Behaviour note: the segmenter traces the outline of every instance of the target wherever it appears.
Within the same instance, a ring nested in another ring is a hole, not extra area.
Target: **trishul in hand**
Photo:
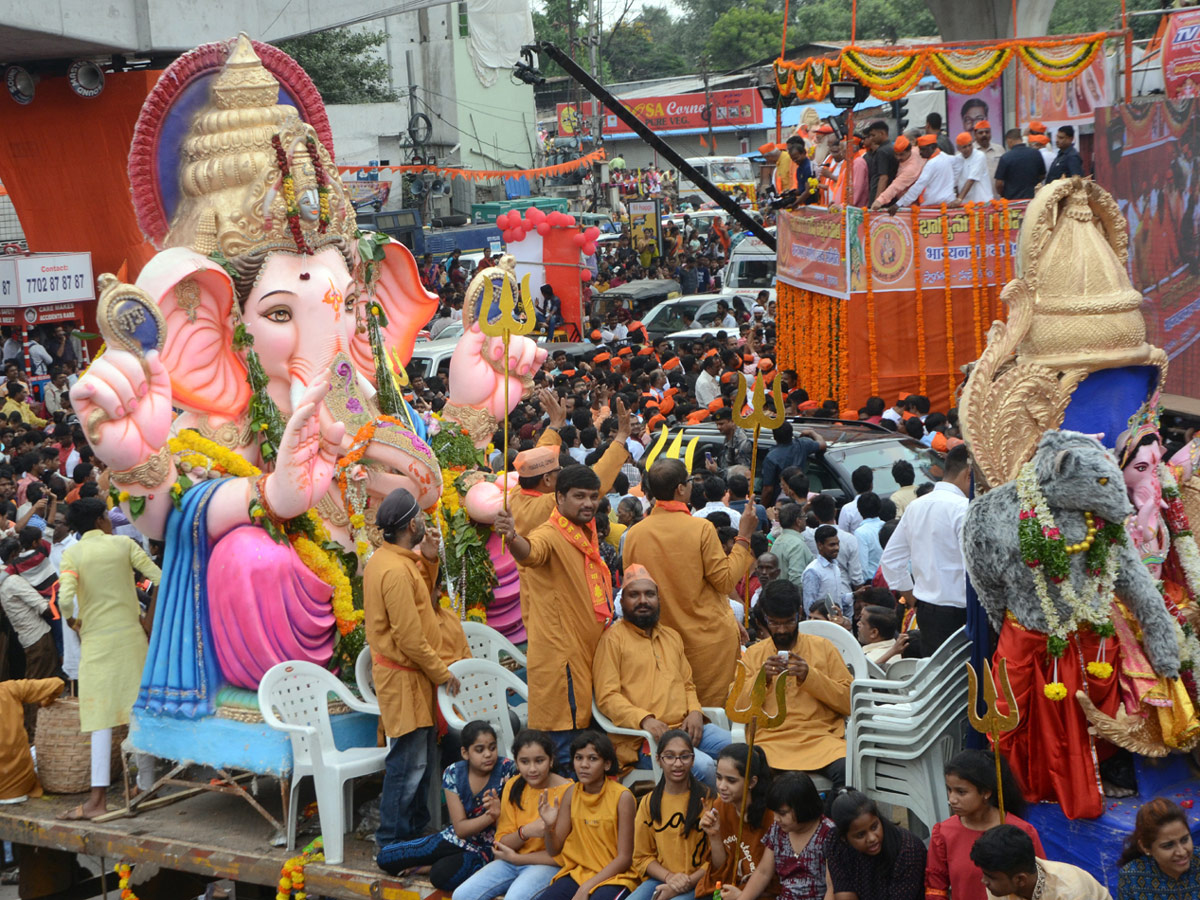
[[[753,438],[749,485],[748,505],[750,509],[754,509],[755,499],[754,490],[759,436],[761,428],[776,429],[785,422],[784,406],[779,377],[774,378],[772,394],[775,410],[773,414],[767,412],[765,381],[763,375],[756,375],[754,385],[751,409],[744,413],[748,390],[746,375],[739,373],[738,387],[733,410],[733,420],[740,428],[753,428]],[[744,592],[743,603],[744,609],[749,610],[749,576],[744,581]]]
[[[492,337],[501,337],[503,341],[504,412],[504,440],[501,479],[504,509],[508,513],[507,470],[510,402],[509,397],[510,366],[509,347],[511,336],[530,334],[536,325],[536,314],[529,288],[530,275],[526,274],[520,282],[520,299],[522,319],[516,317],[516,302],[509,277],[503,277],[497,312],[494,319],[492,311],[494,295],[493,279],[484,279],[480,311],[478,320],[482,333]],[[502,553],[505,542],[502,537]]]
[[[739,854],[742,846],[741,838],[749,793],[755,736],[760,723],[764,729],[772,729],[782,724],[786,716],[786,670],[778,675],[775,680],[776,714],[768,716],[763,713],[767,690],[767,674],[765,668],[758,672],[750,693],[749,706],[738,709],[737,702],[745,686],[747,667],[739,659],[735,680],[728,693],[724,709],[730,721],[744,724],[747,753],[744,790],[738,821],[736,844]],[[738,868],[735,861],[734,872]]]
[[[1000,659],[998,667],[1000,687],[1009,710],[1008,714],[1001,714],[997,707],[997,688],[991,671],[985,667],[983,683],[986,711],[982,716],[977,713],[978,681],[976,673],[970,662],[966,663],[969,682],[968,714],[972,727],[977,731],[989,736],[995,757],[998,805],[1002,820],[1005,814],[999,743],[1000,735],[1016,728],[1019,721],[1019,713],[1007,673],[1006,659]]]

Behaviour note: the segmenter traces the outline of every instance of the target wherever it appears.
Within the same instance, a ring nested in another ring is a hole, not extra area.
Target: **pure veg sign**
[[[762,101],[756,90],[752,89],[711,91],[711,106],[703,92],[631,99],[623,104],[654,131],[669,131],[706,128],[710,115],[713,127],[756,125],[762,118]],[[560,103],[557,108],[560,136],[575,135],[575,106],[570,104]],[[603,110],[603,134],[623,133],[630,129],[608,110]],[[579,116],[584,134],[590,131],[594,109],[590,100],[579,105]]]

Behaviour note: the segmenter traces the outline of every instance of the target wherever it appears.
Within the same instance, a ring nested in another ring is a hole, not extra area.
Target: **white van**
[[[774,288],[776,281],[776,253],[754,235],[747,235],[738,242],[731,252],[730,259],[724,272],[722,285],[726,289],[748,290],[755,289]],[[770,228],[769,232],[774,233],[774,228]]]

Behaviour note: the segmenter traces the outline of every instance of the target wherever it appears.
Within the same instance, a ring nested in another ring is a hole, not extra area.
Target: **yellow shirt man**
[[[13,801],[23,797],[42,797],[43,791],[35,773],[23,717],[23,704],[49,705],[64,689],[65,683],[60,678],[0,681],[0,801]]]

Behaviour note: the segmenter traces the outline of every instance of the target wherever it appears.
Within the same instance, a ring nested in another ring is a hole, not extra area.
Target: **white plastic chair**
[[[649,731],[618,727],[600,711],[593,699],[592,708],[593,725],[610,735],[623,735],[641,738],[648,742],[651,769],[634,768],[621,779],[623,786],[629,787],[639,782],[646,781],[656,785],[661,775],[661,769],[658,759],[658,745]]]
[[[485,659],[467,659],[452,663],[448,669],[460,681],[460,692],[453,698],[442,684],[437,689],[437,699],[440,711],[451,729],[461,730],[472,720],[485,720],[495,728],[497,736],[497,748],[501,757],[511,757],[514,734],[510,714],[511,709],[508,694],[511,690],[527,703],[529,690],[523,681],[503,666]]]
[[[265,673],[258,690],[259,707],[267,726],[289,733],[293,755],[292,780],[287,819],[288,850],[294,849],[297,817],[297,795],[301,779],[310,775],[314,780],[327,864],[341,864],[344,857],[344,834],[353,820],[352,791],[354,778],[382,771],[388,751],[386,747],[360,747],[338,750],[334,742],[328,708],[328,696],[333,694],[353,710],[376,715],[379,710],[359,700],[331,673],[319,666],[305,661],[286,661],[275,665]]]
[[[824,638],[834,644],[846,663],[855,679],[867,678],[869,674],[867,658],[861,646],[853,634],[845,628],[832,622],[820,620],[806,620],[799,623],[798,628],[800,632]]]
[[[364,646],[357,657],[355,667],[355,675],[356,685],[362,698],[363,703],[374,708],[375,714],[379,715],[379,708],[378,699],[374,690],[372,662],[372,654],[369,646]]]
[[[502,656],[508,655],[519,667],[526,667],[526,656],[510,641],[498,631],[485,624],[471,621],[462,621],[462,627],[473,657],[477,659],[486,659],[503,666]]]

